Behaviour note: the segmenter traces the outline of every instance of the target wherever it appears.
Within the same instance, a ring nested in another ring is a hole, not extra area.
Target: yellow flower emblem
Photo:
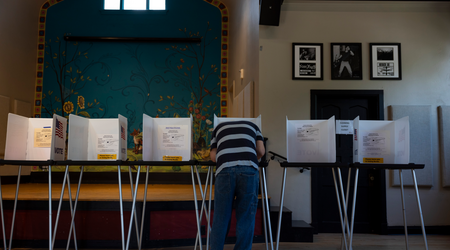
[[[73,112],[74,108],[73,110],[74,107],[72,102],[68,101],[64,103],[63,108],[64,112],[69,114]]]
[[[85,107],[85,100],[83,96],[78,96],[78,98],[77,103],[80,108],[80,109],[84,109]]]

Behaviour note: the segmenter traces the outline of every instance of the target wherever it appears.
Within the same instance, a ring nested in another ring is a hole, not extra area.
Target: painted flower
[[[85,100],[83,96],[78,96],[78,98],[77,103],[80,108],[80,109],[84,109],[85,107]]]
[[[189,107],[188,111],[189,109],[189,112],[192,112],[193,111],[193,107]]]
[[[199,115],[198,113],[196,116],[197,119],[200,119],[201,117],[200,113]]]
[[[209,130],[210,132],[214,131],[214,128],[210,128]]]
[[[201,117],[202,120],[206,120],[206,117],[204,116]]]
[[[201,111],[199,109],[195,109],[195,113],[197,114]]]
[[[73,110],[74,106],[73,103],[69,101],[68,101],[64,103],[63,108],[64,112],[69,114],[73,112],[74,108]]]
[[[211,125],[212,123],[212,121],[208,119],[206,119],[206,121],[207,125]]]

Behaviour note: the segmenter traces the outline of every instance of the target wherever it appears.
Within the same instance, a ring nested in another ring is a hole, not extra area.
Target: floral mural
[[[119,113],[128,118],[128,130],[127,155],[130,160],[142,160],[142,113],[154,117],[193,117],[193,158],[199,160],[209,160],[209,146],[213,125],[212,121],[214,116],[226,115],[226,102],[224,106],[222,93],[226,91],[226,66],[227,60],[223,36],[222,23],[206,21],[205,22],[174,29],[173,32],[177,37],[200,38],[201,42],[169,43],[72,41],[67,41],[57,36],[46,35],[45,50],[42,87],[36,86],[42,94],[41,99],[36,102],[41,109],[36,113],[41,117],[51,117],[54,113],[67,117],[72,114],[89,118],[116,118]],[[152,167],[151,172],[189,172],[189,167]],[[86,171],[118,171],[116,166],[106,167],[85,168]],[[70,170],[78,170],[78,166]]]

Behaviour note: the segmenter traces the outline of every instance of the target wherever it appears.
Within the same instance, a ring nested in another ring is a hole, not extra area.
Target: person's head
[[[350,47],[349,46],[345,46],[345,50],[347,53],[350,49]]]

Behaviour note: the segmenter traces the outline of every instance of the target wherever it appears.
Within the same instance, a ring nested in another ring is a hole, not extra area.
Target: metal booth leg
[[[53,232],[52,245],[54,246],[59,220],[61,209],[63,199],[66,183],[69,167],[67,164],[66,167],[65,173],[63,178],[63,182],[61,190],[60,198],[59,200],[57,212],[54,229]]]
[[[419,211],[421,221],[421,225],[423,237],[424,242],[425,246],[425,249],[428,250],[428,247],[426,235],[424,224],[423,215],[421,207],[419,195],[417,181],[415,171],[414,169],[411,169],[412,172],[415,189],[417,203]]]
[[[346,231],[348,237],[349,231],[348,219],[347,212],[347,207],[348,195],[348,191],[347,194],[347,199],[344,195],[342,178],[341,173],[341,171],[339,167],[337,169],[339,181],[339,188],[340,188],[342,204],[344,217],[344,228]],[[347,239],[344,234],[344,240],[347,241],[347,248],[345,249],[351,249],[351,246],[348,245],[348,239]]]
[[[4,250],[7,250],[6,243],[5,225],[4,218],[3,201],[2,197],[1,182],[1,177],[0,180],[0,209],[2,225],[3,242]]]
[[[354,227],[355,211],[356,204],[357,188],[358,182],[359,168],[357,168],[355,174],[354,188],[353,197],[351,220],[350,235],[350,242],[349,240],[350,249],[352,249],[353,231]]]
[[[197,200],[197,195],[195,182],[194,173],[194,167],[195,166],[191,165],[191,176],[193,188],[194,200],[196,216],[197,226],[197,234],[200,235],[201,235],[201,229],[199,215]],[[200,236],[199,240],[200,244],[199,245],[200,249],[202,249],[202,240]],[[194,250],[196,248],[195,246]]]
[[[266,239],[266,249],[268,249],[267,234],[267,230],[269,230],[269,235],[271,250],[274,250],[273,240],[272,233],[270,215],[270,209],[269,205],[267,188],[267,184],[265,176],[265,168],[261,168],[261,174],[262,178],[260,178],[261,188],[261,194],[263,195],[262,199],[262,203],[263,209],[262,207],[263,212],[264,220],[265,233]],[[267,217],[265,214],[264,216],[264,211],[266,211]],[[267,219],[267,223],[266,225],[266,221]]]
[[[280,249],[279,248],[280,235],[281,227],[282,214],[283,210],[284,197],[285,191],[286,173],[287,170],[286,167],[284,167],[282,183],[282,187],[280,201],[280,206],[278,220],[277,235],[276,246],[276,250]]]
[[[131,190],[132,194],[132,205],[128,233],[126,248],[126,250],[130,249],[129,248],[131,234],[133,222],[133,217],[134,217],[136,224],[136,232],[138,244],[140,242],[138,232],[137,233],[138,227],[137,222],[137,218],[135,213],[136,199],[138,188],[138,183],[140,172],[141,166],[139,165],[138,167],[136,181],[135,189],[134,193],[132,188]],[[133,187],[133,184],[131,179],[130,178],[131,187]],[[129,169],[131,168],[130,166]]]
[[[70,214],[72,215],[71,222],[68,239],[66,247],[66,250],[69,250],[71,234],[72,234],[72,229],[74,233],[74,241],[75,249],[77,250],[77,244],[75,228],[74,221],[76,212],[77,204],[79,196],[82,179],[83,174],[84,170],[84,166],[81,166],[80,174],[79,179],[76,196],[75,198],[75,202],[73,206],[73,212]],[[71,197],[71,194],[69,194],[69,197]],[[70,188],[70,184],[69,182],[69,186]],[[71,203],[72,203],[71,199],[70,202]]]
[[[48,175],[49,193],[49,250],[53,250],[52,239],[52,192],[51,175],[51,165],[49,165],[48,170]]]
[[[339,189],[337,185],[336,177],[334,168],[332,168],[332,171],[335,188],[337,199],[338,208],[340,217],[342,234],[344,236],[342,236],[344,243],[345,249],[348,250],[346,237],[345,232],[344,221],[343,221],[341,205],[340,200]]]
[[[259,172],[260,178],[260,187],[262,199],[262,204],[263,220],[264,230],[265,240],[266,250],[269,250],[268,246],[268,236],[267,231],[268,231],[267,227],[266,214],[265,204],[264,197],[265,199],[263,185],[262,173],[262,169],[261,168]]]
[[[123,209],[123,200],[122,193],[121,176],[121,167],[122,166],[118,165],[118,176],[119,194],[120,211],[121,227],[122,247],[122,250],[125,250],[125,245],[124,228]]]
[[[402,171],[400,168],[399,172],[399,176],[401,189],[402,209],[403,213],[403,219],[405,236],[405,240],[406,248],[408,250],[409,249],[408,236],[407,226],[406,213],[405,206],[404,191],[403,178]]]
[[[143,206],[142,210],[141,223],[140,234],[140,238],[139,236],[140,241],[138,245],[139,246],[139,250],[141,250],[142,245],[142,241],[144,224],[145,213],[147,196],[148,181],[149,175],[149,170],[150,166],[146,166],[146,176],[144,188]]]
[[[11,250],[12,242],[13,238],[13,234],[15,221],[15,217],[17,209],[17,203],[19,190],[21,173],[22,166],[20,164],[18,171],[18,175],[16,187],[15,199],[14,204],[12,221],[11,228],[9,243],[9,249]],[[2,209],[2,223],[3,221],[3,207]],[[6,238],[4,238],[4,242],[6,243]]]

